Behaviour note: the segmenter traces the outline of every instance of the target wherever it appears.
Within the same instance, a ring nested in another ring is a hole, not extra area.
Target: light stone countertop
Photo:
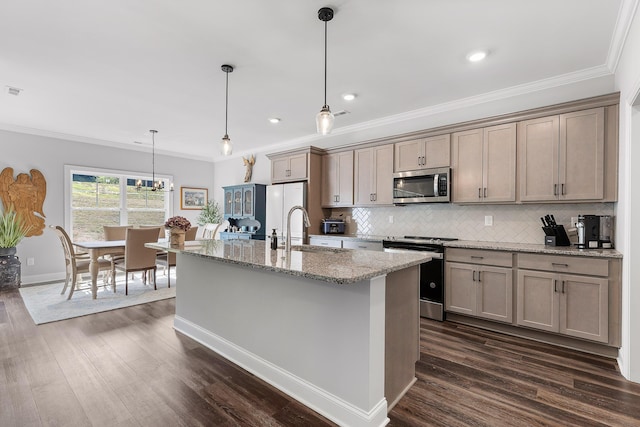
[[[459,240],[444,243],[445,248],[463,248],[472,249],[495,250],[517,252],[557,255],[583,256],[587,257],[608,258],[615,258],[619,259],[624,258],[622,254],[614,249],[579,249],[574,246],[559,246],[555,247],[538,244],[509,243],[499,242],[465,241]]]
[[[377,251],[356,250],[305,245],[293,247],[290,257],[286,257],[284,249],[271,250],[268,241],[254,240],[198,240],[185,242],[182,248],[173,248],[167,243],[146,243],[145,247],[201,257],[232,264],[308,278],[340,284],[351,284],[430,261],[431,257],[426,252],[404,253],[389,253]]]
[[[355,241],[370,242],[377,242],[382,243],[382,240],[387,239],[389,236],[365,235],[360,235],[338,234],[309,234],[308,238],[318,238],[338,240],[342,240],[347,239]]]

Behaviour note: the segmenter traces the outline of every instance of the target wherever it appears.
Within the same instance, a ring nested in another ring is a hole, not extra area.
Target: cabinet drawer
[[[510,252],[506,252],[486,250],[451,248],[446,248],[446,260],[456,262],[490,265],[506,267],[512,267],[513,263],[512,259],[512,255]]]
[[[369,242],[357,241],[346,239],[342,240],[342,248],[352,249],[365,250],[382,251],[383,247],[381,242]]]
[[[609,275],[609,264],[608,260],[588,257],[548,255],[540,254],[518,254],[518,267],[525,269],[551,271],[561,273],[569,273],[608,277]]]
[[[336,239],[327,239],[315,237],[311,237],[309,240],[309,245],[321,246],[337,248],[341,248],[342,246],[342,240]]]

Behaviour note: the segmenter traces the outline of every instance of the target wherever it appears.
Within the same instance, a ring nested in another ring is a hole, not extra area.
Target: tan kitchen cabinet
[[[323,180],[322,193],[322,206],[327,207],[350,206],[353,204],[354,155],[353,151],[345,151],[322,156],[322,176]]]
[[[458,203],[482,203],[515,202],[516,198],[516,123],[507,124],[459,132],[452,134],[452,180],[453,184],[452,201]]]
[[[605,343],[609,342],[609,261],[602,259],[594,259],[573,257],[527,254],[520,254],[518,260],[517,287],[517,325]]]
[[[393,164],[394,148],[391,144],[356,150],[355,151],[355,174],[354,187],[355,191],[354,206],[380,205],[389,205],[393,204]]]
[[[394,147],[395,157],[394,171],[399,172],[424,169],[431,168],[446,167],[450,166],[450,134],[445,134],[432,137],[396,143]]]
[[[556,201],[603,200],[605,191],[605,107],[596,108],[524,121],[518,123],[519,200],[527,202]]]
[[[271,159],[271,183],[299,181],[304,180],[308,178],[307,159],[307,153],[300,153]]]
[[[445,293],[445,311],[452,312],[501,322],[512,323],[513,319],[513,285],[512,254],[507,252],[489,251],[453,248],[446,250]]]

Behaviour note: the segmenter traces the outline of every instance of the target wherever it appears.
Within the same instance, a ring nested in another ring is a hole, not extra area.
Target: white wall
[[[64,204],[63,200],[64,168],[65,164],[129,171],[138,171],[151,174],[152,160],[150,152],[132,151],[41,136],[31,135],[0,130],[0,171],[9,166],[14,169],[14,178],[19,173],[28,173],[32,169],[38,169],[43,173],[47,182],[47,192],[44,204],[46,225],[64,225]],[[22,265],[22,280],[25,284],[42,282],[64,278],[64,260],[60,243],[55,234],[47,228],[41,236],[35,236],[22,240],[17,249]],[[173,175],[176,190],[173,195],[173,215],[183,215],[194,222],[199,211],[180,211],[180,186],[208,188],[210,197],[216,192],[213,186],[213,164],[209,162],[199,161],[156,154],[156,162],[155,169],[157,174]],[[35,265],[27,267],[26,258],[34,258]]]
[[[637,221],[640,210],[640,190],[637,185],[630,185],[640,182],[640,171],[637,166],[640,162],[640,54],[640,19],[636,10],[615,74],[615,87],[621,93],[620,110],[620,187],[618,209],[618,226],[617,230],[618,250],[624,253],[623,280],[622,347],[620,353],[619,362],[622,374],[633,381],[640,382],[640,327],[640,311],[636,308],[640,306],[640,269],[638,265],[640,258],[640,226]]]

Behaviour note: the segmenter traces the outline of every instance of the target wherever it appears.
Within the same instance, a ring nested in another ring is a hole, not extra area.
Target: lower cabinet
[[[517,325],[605,343],[609,342],[609,296],[608,279],[576,275],[519,269],[517,281]]]
[[[447,311],[460,313],[503,322],[512,322],[512,291],[513,287],[512,278],[512,270],[507,268],[469,264],[447,262],[446,274],[445,307]]]
[[[512,323],[513,319],[513,282],[512,257],[511,253],[490,251],[485,251],[458,249],[449,249],[447,253],[447,258],[445,276],[445,310],[451,312],[473,316],[496,321]]]
[[[342,248],[342,240],[335,238],[326,238],[311,236],[309,239],[309,243],[310,245],[330,247],[337,248]]]
[[[347,237],[343,238],[327,238],[319,236],[310,236],[309,243],[311,245],[330,247],[351,249],[362,250],[383,251],[382,241],[365,241],[361,239],[356,239]]]

